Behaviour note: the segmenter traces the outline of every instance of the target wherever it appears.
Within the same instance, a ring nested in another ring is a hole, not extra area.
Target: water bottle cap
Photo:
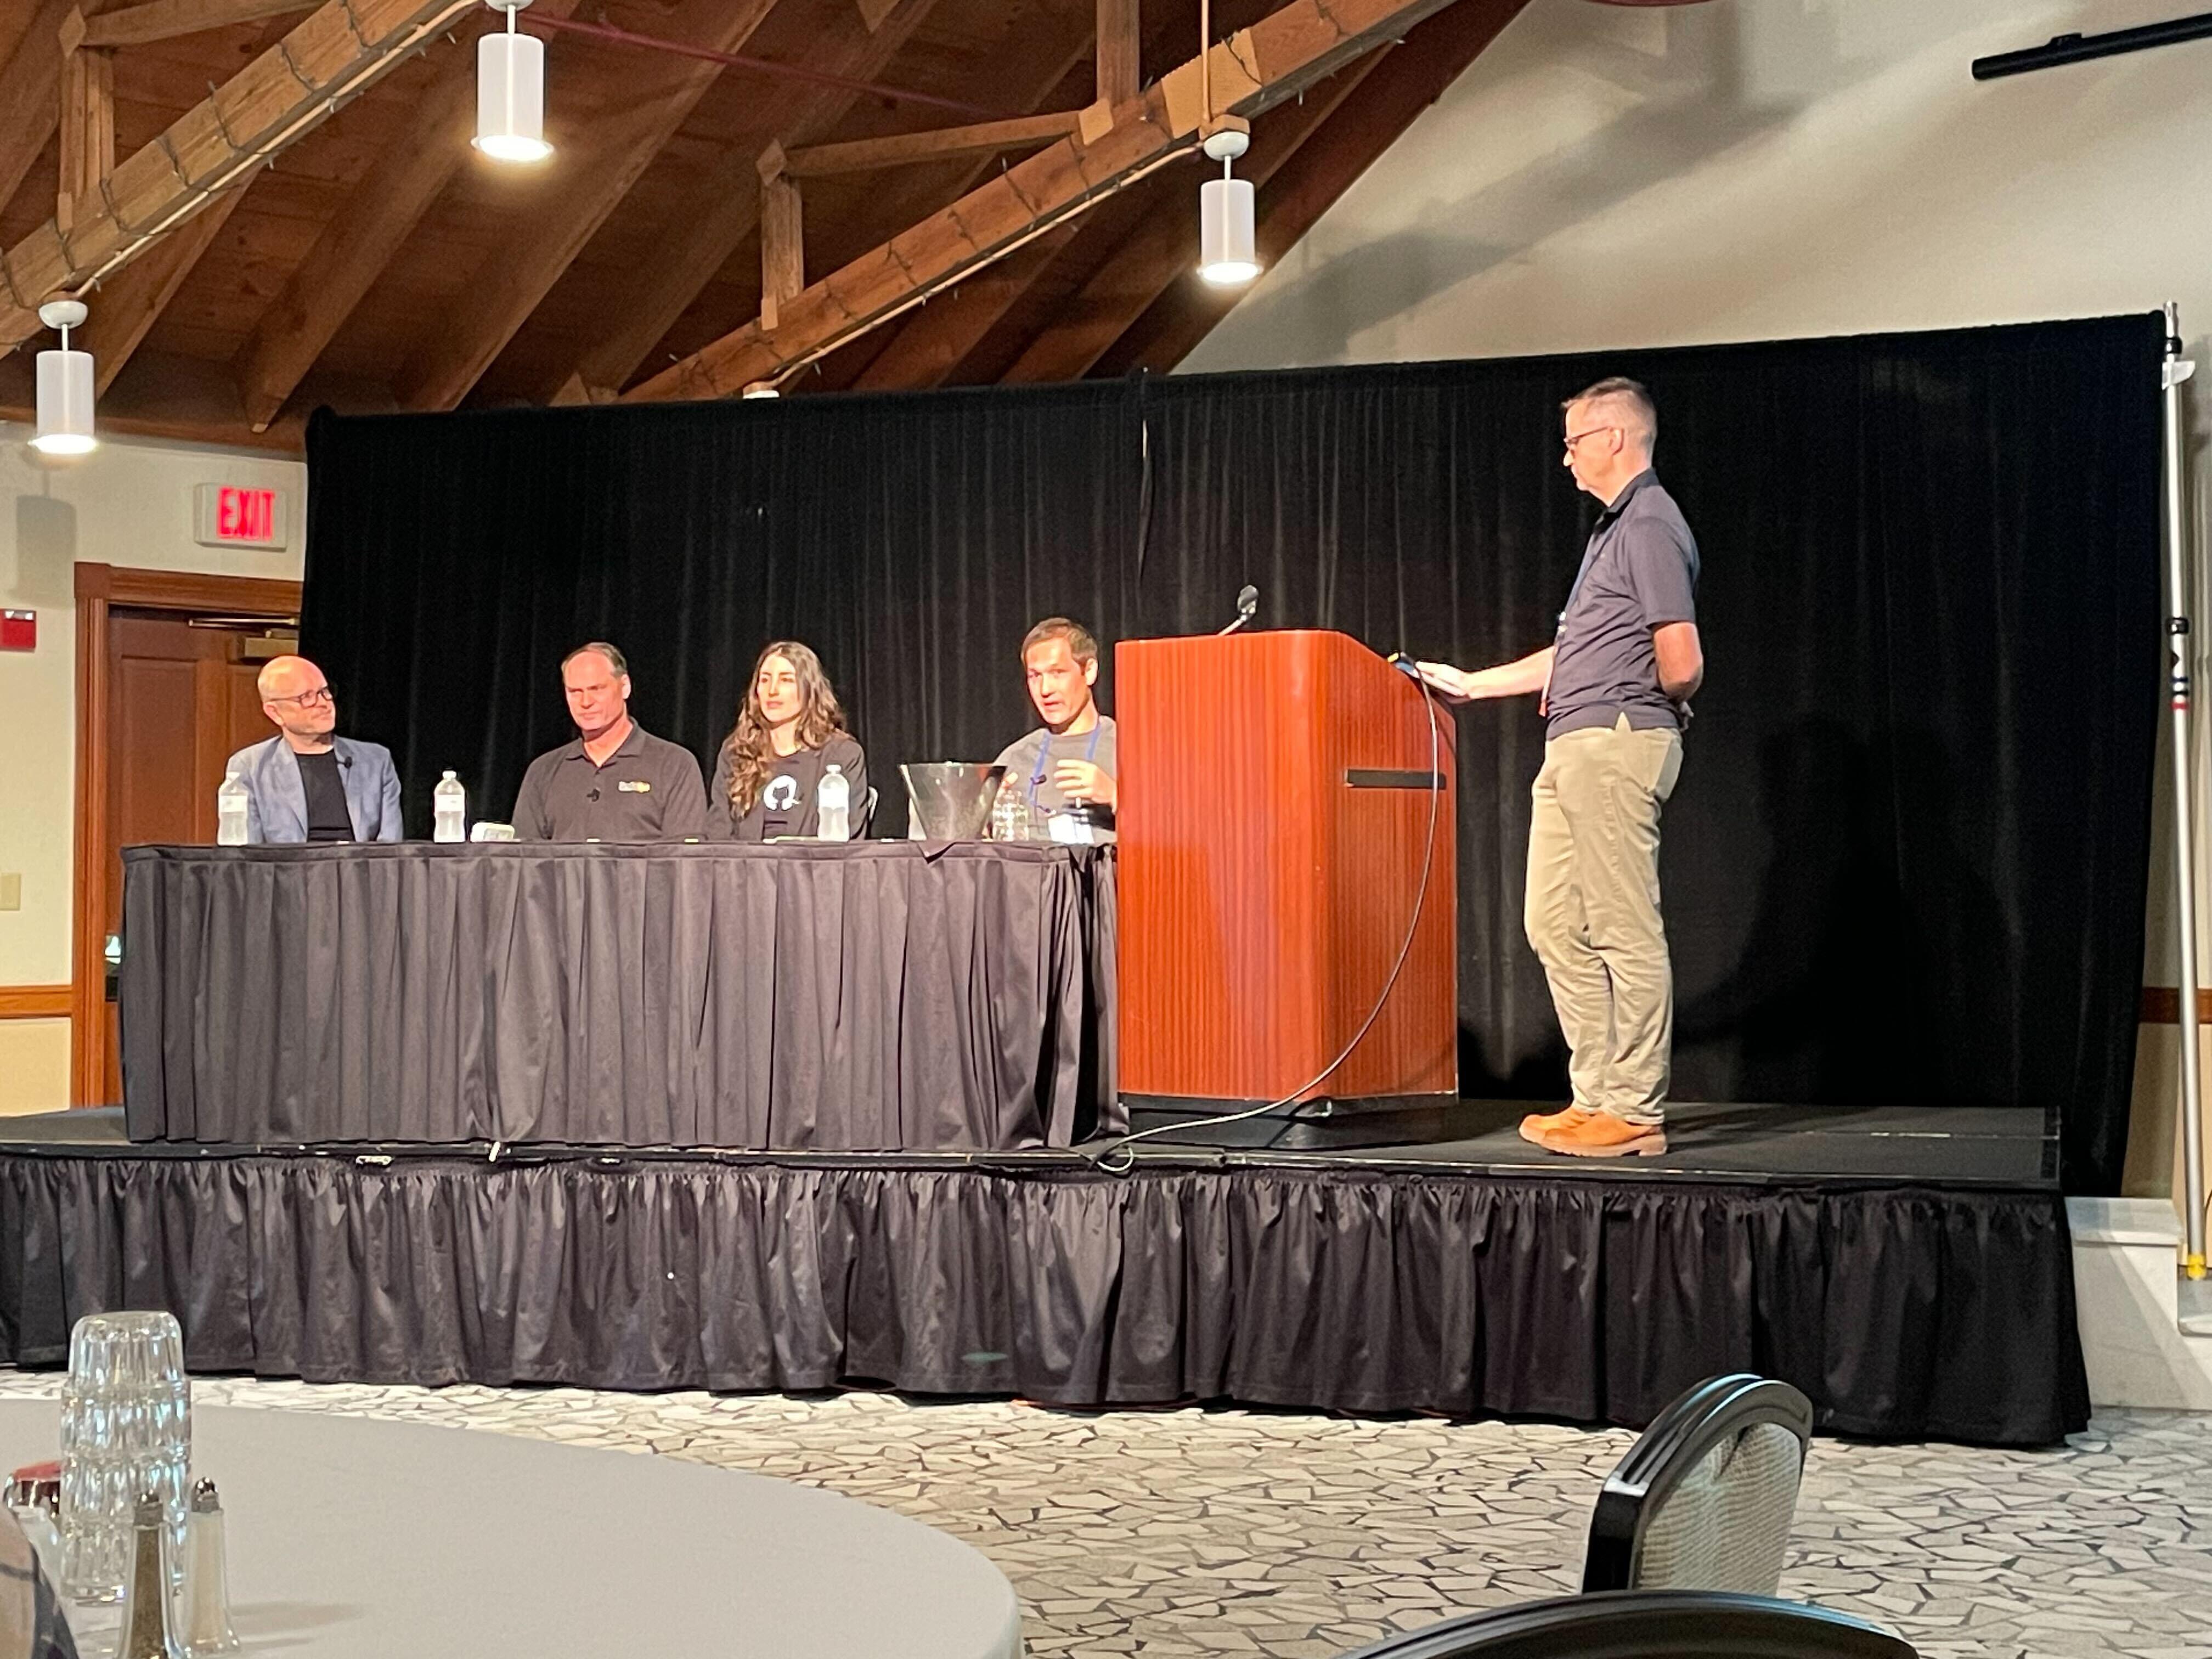
[[[841,766],[837,763],[832,763],[827,765],[826,769],[829,774],[841,774]]]
[[[447,769],[443,772],[442,781],[456,781],[456,772],[452,769]]]

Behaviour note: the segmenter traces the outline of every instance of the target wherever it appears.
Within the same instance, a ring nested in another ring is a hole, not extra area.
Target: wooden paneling
[[[1447,0],[1291,0],[1172,71],[1135,100],[1112,112],[1109,126],[1059,140],[882,246],[824,277],[782,309],[778,328],[743,326],[626,392],[625,401],[658,401],[735,396],[754,381],[776,380],[904,311],[927,295],[988,265],[1097,201],[1192,152],[1206,112],[1198,83],[1210,74],[1217,112],[1251,118],[1306,90],[1443,8]]]
[[[1318,1086],[1307,1086],[1357,1032],[1383,988],[1413,917],[1430,821],[1428,792],[1352,788],[1347,769],[1428,769],[1430,703],[1413,684],[1347,636],[1322,631],[1124,642],[1118,649],[1121,1087],[1133,1095],[1253,1101],[1285,1097],[1352,1098],[1455,1092],[1456,1085],[1455,819],[1451,735],[1444,721],[1434,746],[1444,772],[1430,879],[1407,963],[1375,1024],[1340,1068]]]
[[[72,0],[18,0],[0,20],[0,347],[38,331],[30,307],[115,261],[148,259],[172,239],[158,232],[264,152],[282,151],[197,260],[179,246],[168,268],[118,286],[128,264],[108,270],[93,299],[95,327],[137,289],[154,302],[125,306],[121,348],[103,353],[102,420],[116,430],[296,449],[307,409],[383,414],[410,396],[489,404],[545,401],[572,381],[601,397],[744,327],[760,309],[759,195],[751,161],[772,141],[802,156],[791,173],[899,157],[899,170],[809,179],[805,237],[815,271],[839,271],[882,248],[1000,173],[999,159],[945,159],[932,150],[998,140],[990,127],[947,137],[941,112],[740,66],[724,70],[665,141],[638,95],[665,67],[653,53],[564,35],[551,41],[547,119],[556,159],[526,177],[466,148],[474,38],[495,20],[474,0],[426,9],[404,0],[279,8],[279,0],[81,0],[91,51],[112,51],[115,168],[101,210],[64,241],[53,222],[59,172],[60,33]],[[1194,13],[1122,0],[777,0],[745,50],[765,61],[943,95],[1031,134],[1106,89],[1122,106],[1161,102],[1171,125],[1188,112],[1188,64],[1147,92],[1141,66],[1176,64],[1192,51]],[[938,316],[892,352],[872,337],[787,390],[842,386],[884,356],[872,385],[995,380],[1109,263],[1133,264],[1164,240],[1158,227],[1141,242],[1060,235]],[[1217,61],[1224,97],[1255,76],[1273,85],[1312,32],[1369,31],[1385,0],[1218,0],[1213,21],[1242,69]],[[651,36],[697,35],[733,0],[593,0],[590,15]],[[1209,316],[1162,303],[1090,371],[1171,352]],[[1262,237],[1276,240],[1350,175],[1348,138],[1329,167],[1300,166],[1297,198],[1277,214],[1261,194]],[[1177,167],[1137,204],[1188,234],[1189,172]],[[28,412],[28,357],[0,355],[0,416]],[[105,137],[82,120],[70,143],[79,171]],[[1501,0],[1450,0],[1445,17]],[[1180,247],[1148,280],[1188,265]],[[574,0],[538,0],[531,19]],[[1427,50],[1419,33],[1390,56]],[[1117,297],[1145,287],[1108,278]]]
[[[2139,1020],[2141,1024],[2179,1024],[2181,1012],[2180,994],[2177,987],[2145,987],[2142,988]],[[2197,1017],[2200,1025],[2212,1027],[2212,989],[2200,989],[2198,993]]]
[[[46,986],[0,986],[0,1019],[67,1018],[71,1012],[72,987],[65,984]]]
[[[76,566],[77,711],[74,854],[71,1099],[76,1105],[109,1103],[119,1097],[111,1010],[105,1000],[104,940],[120,909],[118,848],[128,840],[123,828],[191,821],[204,811],[206,832],[183,839],[212,839],[215,781],[197,780],[199,805],[158,805],[150,785],[132,783],[136,759],[117,730],[118,720],[137,725],[149,740],[182,748],[197,766],[222,739],[201,735],[220,722],[234,749],[260,732],[245,719],[229,645],[221,635],[180,629],[186,640],[177,650],[190,678],[132,670],[135,682],[173,692],[191,716],[188,736],[155,729],[158,718],[115,708],[118,653],[111,638],[118,629],[141,663],[157,658],[154,635],[138,630],[146,619],[113,614],[115,608],[296,620],[301,585],[293,581],[127,568],[84,562]],[[204,660],[224,671],[210,684],[198,664]],[[153,763],[174,769],[167,754]],[[219,768],[228,748],[208,764]],[[130,792],[119,810],[118,792]]]

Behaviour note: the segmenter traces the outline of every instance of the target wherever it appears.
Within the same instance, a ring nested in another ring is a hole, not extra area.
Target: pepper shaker
[[[131,1570],[125,1586],[116,1659],[185,1659],[174,1634],[164,1503],[155,1492],[148,1490],[137,1500],[133,1515]]]

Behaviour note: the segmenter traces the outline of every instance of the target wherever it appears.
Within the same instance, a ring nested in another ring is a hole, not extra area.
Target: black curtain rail
[[[2069,33],[2056,36],[2045,45],[1974,59],[1971,69],[1974,79],[1984,81],[2188,41],[2212,36],[2212,13],[2204,13],[2091,35]]]

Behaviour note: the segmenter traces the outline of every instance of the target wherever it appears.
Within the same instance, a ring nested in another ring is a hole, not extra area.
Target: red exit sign
[[[195,538],[200,544],[275,549],[287,546],[287,518],[283,492],[275,489],[203,483],[195,489]]]

